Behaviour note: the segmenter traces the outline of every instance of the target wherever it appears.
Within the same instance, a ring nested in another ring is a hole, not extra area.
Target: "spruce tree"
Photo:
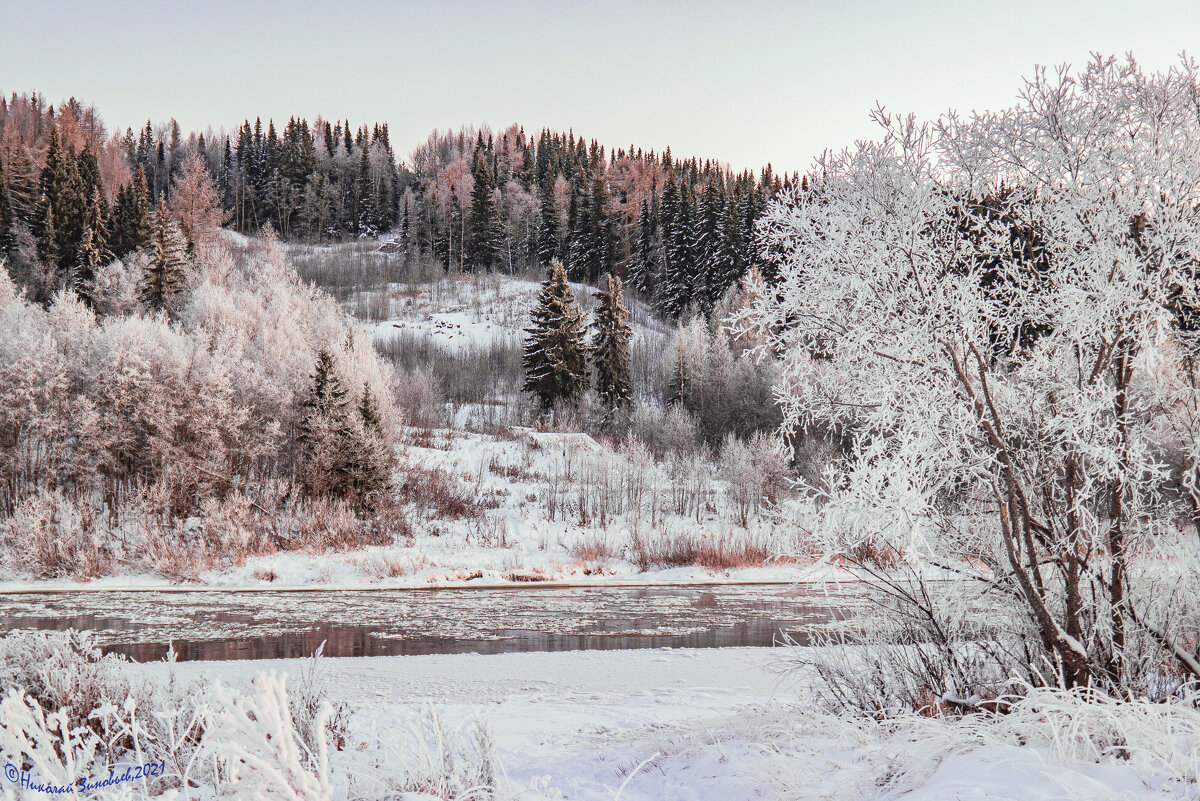
[[[11,254],[15,247],[16,241],[13,229],[14,217],[8,185],[2,162],[0,162],[0,259]]]
[[[52,273],[56,271],[60,260],[59,244],[59,238],[55,222],[52,204],[45,204],[39,228],[40,232],[37,241],[37,255]]]
[[[551,261],[559,256],[560,250],[559,218],[553,190],[553,181],[550,180],[540,186],[540,199],[539,222],[537,232],[537,259],[539,264],[548,268]]]
[[[584,341],[584,320],[568,282],[565,268],[557,259],[551,262],[548,280],[543,283],[537,304],[532,313],[532,326],[526,330],[527,336],[523,352],[524,381],[523,389],[536,395],[544,411],[549,410],[557,401],[568,401],[582,394],[588,386],[588,348]]]
[[[604,289],[596,294],[599,300],[593,324],[594,333],[593,352],[597,381],[597,393],[608,408],[616,408],[627,404],[633,397],[631,381],[630,358],[630,345],[633,333],[629,320],[629,313],[624,304],[622,284],[618,277],[607,274]]]
[[[378,403],[365,382],[357,410],[359,418],[348,428],[349,438],[343,451],[343,458],[337,468],[340,475],[344,477],[344,484],[335,488],[352,497],[361,505],[369,503],[390,488],[394,459],[384,429]]]
[[[72,279],[72,285],[78,296],[90,306],[95,306],[95,278],[99,269],[112,258],[107,244],[108,234],[105,224],[100,190],[95,188],[85,223],[83,236]]]
[[[676,319],[682,316],[693,297],[693,293],[698,283],[694,258],[694,219],[690,189],[684,181],[674,195],[672,204],[668,204],[668,191],[673,187],[670,183],[664,192],[663,207],[665,234],[664,239],[665,265],[662,298],[662,307],[665,313]]]
[[[638,227],[638,242],[630,256],[629,271],[629,278],[634,288],[646,298],[653,298],[658,288],[656,251],[654,236],[654,221],[647,200],[642,201]]]
[[[338,373],[333,354],[323,347],[318,353],[310,388],[302,406],[298,438],[300,449],[299,477],[302,485],[311,495],[340,495],[345,493],[353,473],[350,449],[352,425],[349,394]]]
[[[487,162],[487,151],[481,148],[476,151],[473,175],[474,181],[471,206],[467,229],[466,256],[467,264],[473,269],[489,270],[495,265],[500,243],[500,229],[494,196],[494,178]]]
[[[187,244],[178,224],[170,215],[164,198],[160,203],[159,209],[155,216],[155,224],[152,241],[152,258],[143,278],[140,293],[142,300],[151,310],[173,312],[176,299],[184,288],[187,266]]]
[[[373,236],[378,233],[375,223],[376,214],[375,193],[371,172],[367,142],[363,142],[360,148],[360,156],[354,182],[354,192],[352,200],[352,208],[354,209],[353,230],[361,236]]]
[[[149,195],[144,170],[139,166],[136,171],[134,180],[123,187],[118,193],[111,236],[111,250],[116,256],[121,257],[148,244],[152,230]]]
[[[725,289],[725,276],[727,271],[721,263],[726,206],[724,195],[716,180],[710,179],[700,199],[698,212],[694,221],[694,250],[697,263],[697,275],[702,291],[697,293],[702,310],[707,314]]]

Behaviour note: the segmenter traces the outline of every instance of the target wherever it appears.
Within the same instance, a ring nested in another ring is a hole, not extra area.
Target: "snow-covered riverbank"
[[[519,797],[622,801],[905,798],[926,801],[953,799],[1136,799],[1196,797],[1196,786],[1169,785],[1145,769],[1145,761],[1068,759],[1033,736],[1027,746],[975,734],[955,724],[930,721],[891,733],[875,724],[847,722],[815,713],[805,678],[781,672],[789,652],[779,648],[728,648],[523,654],[392,657],[324,660],[320,666],[331,700],[345,703],[352,710],[347,748],[333,757],[349,773],[383,742],[407,736],[431,704],[448,731],[465,731],[479,718],[490,726],[503,775]],[[161,678],[172,668],[182,680],[219,681],[244,689],[261,670],[288,673],[290,686],[305,665],[299,660],[245,662],[154,664],[132,667],[143,675]]]

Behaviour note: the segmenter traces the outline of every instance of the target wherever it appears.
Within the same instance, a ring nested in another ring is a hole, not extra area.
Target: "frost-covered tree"
[[[822,159],[809,192],[788,191],[770,207],[761,231],[780,281],[771,292],[760,286],[743,323],[766,334],[786,365],[777,389],[790,430],[812,423],[853,435],[851,454],[832,467],[821,535],[827,552],[841,554],[895,601],[901,618],[944,655],[937,671],[923,673],[926,690],[949,697],[967,692],[974,682],[1018,675],[1030,683],[1152,693],[1170,692],[1169,676],[1200,679],[1200,564],[1193,534],[1179,531],[1176,521],[1191,517],[1172,460],[1196,465],[1196,433],[1173,425],[1180,407],[1198,408],[1200,387],[1185,379],[1198,355],[1196,335],[1179,324],[1180,311],[1198,308],[1196,273],[1200,244],[1200,87],[1192,62],[1165,73],[1144,74],[1135,63],[1096,58],[1081,74],[1040,70],[1026,83],[1016,108],[924,125],[876,111],[883,138]]]
[[[633,395],[630,367],[630,345],[633,334],[624,300],[621,280],[607,273],[604,290],[597,292],[598,305],[593,319],[594,338],[592,350],[596,373],[596,392],[607,407],[616,408],[629,403]]]
[[[186,241],[193,247],[212,238],[223,222],[223,214],[220,208],[217,189],[202,159],[193,154],[184,163],[181,171],[174,180],[170,195],[170,208],[173,215],[179,222]]]
[[[556,402],[573,400],[586,390],[589,382],[588,348],[585,342],[584,320],[561,262],[552,260],[548,279],[544,282],[536,305],[532,312],[532,326],[525,330],[527,335],[523,351],[525,378],[523,389],[535,394],[544,409],[550,409]]]

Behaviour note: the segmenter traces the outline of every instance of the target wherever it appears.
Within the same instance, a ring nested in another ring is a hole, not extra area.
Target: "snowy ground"
[[[427,284],[392,284],[387,291],[388,319],[374,324],[374,337],[385,338],[403,332],[426,336],[447,350],[485,349],[495,342],[519,347],[529,322],[529,313],[541,288],[540,282],[523,278],[494,275],[463,275]],[[635,340],[646,343],[659,350],[666,345],[671,329],[652,317],[641,302],[630,301]],[[583,284],[571,283],[585,313],[592,307],[594,288]],[[350,305],[364,302],[368,293],[351,297]]]
[[[812,713],[806,683],[780,674],[786,650],[775,648],[716,649],[397,657],[325,660],[321,668],[333,698],[352,707],[350,744],[338,757],[348,765],[394,733],[414,727],[422,709],[432,705],[451,730],[464,729],[479,717],[491,725],[506,781],[527,797],[613,801],[735,801],[757,799],[906,799],[920,801],[1007,799],[1115,799],[1196,798],[1196,786],[1169,786],[1131,764],[1109,759],[1103,764],[1060,759],[1047,747],[967,741],[935,721],[916,739],[911,733],[890,735],[872,724],[852,724]],[[296,675],[302,663],[295,661],[180,663],[173,667],[179,678],[226,682],[243,688],[257,671],[270,670]],[[132,668],[152,676],[163,677],[169,666],[153,663]]]

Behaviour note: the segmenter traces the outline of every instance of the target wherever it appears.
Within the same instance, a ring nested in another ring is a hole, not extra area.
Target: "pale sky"
[[[224,2],[55,2],[51,0],[0,0],[0,92],[41,90],[52,103],[72,95],[96,105],[111,128],[176,118],[184,129],[233,128],[246,118],[299,116],[388,122],[394,148],[403,158],[433,130],[486,123],[497,129],[518,121],[529,131],[571,128],[610,147],[629,145],[726,162],[738,169],[772,163],[780,170],[806,170],[821,150],[875,135],[867,114],[877,101],[894,111],[933,117],[946,110],[996,109],[1009,105],[1035,64],[1084,64],[1090,51],[1133,55],[1147,68],[1166,68],[1185,50],[1200,59],[1200,0],[1060,2],[679,2],[431,2]]]

